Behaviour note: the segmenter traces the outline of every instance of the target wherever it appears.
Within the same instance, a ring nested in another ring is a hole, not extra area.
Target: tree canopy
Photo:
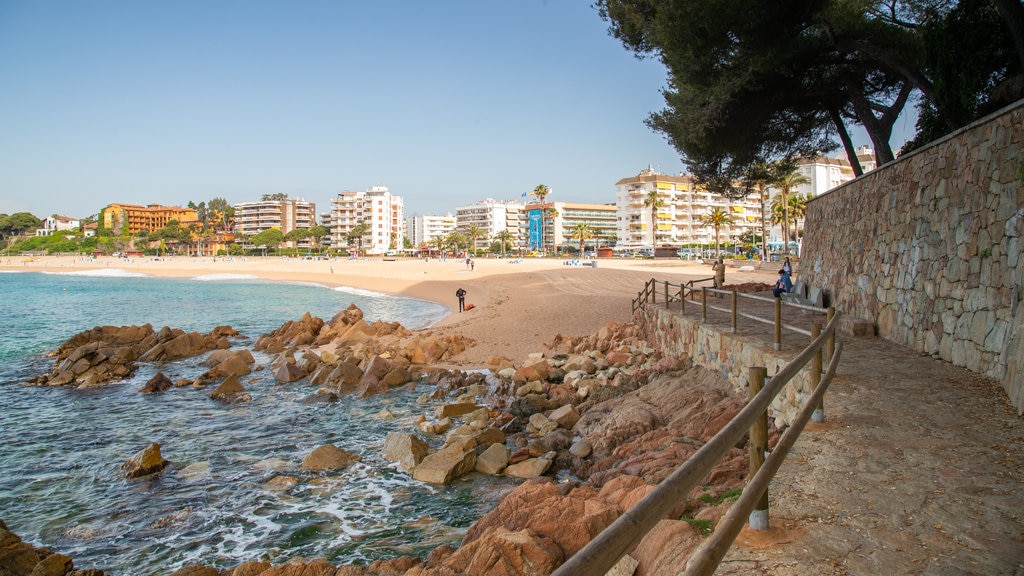
[[[665,64],[670,78],[663,93],[667,108],[648,117],[648,126],[663,133],[681,155],[699,181],[712,190],[733,197],[744,196],[750,189],[734,189],[733,183],[742,177],[751,164],[797,155],[810,155],[835,149],[837,136],[851,158],[856,158],[847,125],[861,124],[871,138],[879,164],[894,158],[889,141],[894,124],[915,91],[934,109],[939,123],[951,130],[958,122],[950,115],[936,68],[928,65],[930,55],[926,32],[950,12],[950,0],[782,0],[774,2],[750,2],[746,0],[596,0],[598,11],[610,24],[610,32],[639,57],[654,55]],[[1015,38],[1012,23],[1022,9],[1018,3],[1007,11],[1004,39]],[[970,0],[978,4],[1011,5],[1017,0]],[[944,34],[947,43],[960,43],[960,34]]]

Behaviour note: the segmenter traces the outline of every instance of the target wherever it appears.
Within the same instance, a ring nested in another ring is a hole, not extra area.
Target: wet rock
[[[174,387],[174,382],[161,372],[151,378],[139,391],[146,394],[163,392],[173,387]]]
[[[304,459],[300,467],[301,469],[322,471],[323,470],[334,470],[344,468],[356,462],[361,461],[361,457],[346,451],[332,444],[327,444],[317,448]]]
[[[576,423],[579,420],[580,416],[575,407],[571,405],[565,405],[552,411],[548,416],[549,420],[556,422],[561,427],[567,429],[571,429]]]
[[[472,402],[465,402],[463,403],[447,404],[440,406],[435,409],[435,416],[440,419],[447,417],[456,417],[471,413],[481,408]]]
[[[529,422],[526,432],[534,436],[543,436],[553,431],[558,428],[558,423],[551,420],[541,413],[534,413],[529,418]]]
[[[209,397],[226,403],[245,402],[251,401],[251,397],[245,389],[238,377],[234,375],[230,375],[212,392],[210,393]]]
[[[127,460],[122,467],[123,474],[128,478],[136,478],[158,472],[164,469],[168,463],[161,455],[159,443],[152,443],[146,448],[140,451]]]
[[[237,351],[225,350],[216,350],[208,356],[204,364],[212,367],[206,373],[213,378],[225,377],[230,375],[243,376],[250,373],[255,360],[251,352],[245,348]]]
[[[497,475],[501,473],[508,464],[509,458],[509,450],[502,444],[492,444],[477,457],[475,465],[475,469],[479,472],[490,475]]]
[[[281,362],[273,371],[273,376],[276,381],[283,383],[291,383],[306,377],[307,375],[304,371],[295,364],[291,362]]]
[[[407,471],[412,471],[426,457],[429,450],[428,444],[413,434],[393,432],[387,435],[383,449],[384,457],[390,461],[399,463]]]
[[[509,465],[505,470],[505,475],[515,477],[528,479],[542,476],[550,469],[555,455],[553,453],[550,458],[530,458],[518,463]]]
[[[474,450],[472,438],[459,437],[456,441],[436,452],[428,455],[413,469],[413,478],[419,481],[438,484],[445,484],[473,470],[476,462],[476,454]]]

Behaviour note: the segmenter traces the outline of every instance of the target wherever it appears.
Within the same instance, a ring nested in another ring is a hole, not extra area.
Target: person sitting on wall
[[[792,282],[789,273],[784,269],[780,269],[779,274],[780,276],[773,289],[773,296],[778,299],[781,295],[781,294],[790,292],[792,288]]]

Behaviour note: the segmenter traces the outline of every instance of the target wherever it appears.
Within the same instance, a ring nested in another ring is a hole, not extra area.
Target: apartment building
[[[429,246],[435,237],[444,237],[456,229],[456,217],[450,213],[443,216],[429,215],[413,216],[406,218],[406,235],[413,247],[418,248],[425,245]]]
[[[580,242],[572,236],[574,228],[579,224],[588,224],[594,236],[585,242],[587,246],[614,244],[617,232],[617,207],[613,204],[600,204],[557,202],[529,203],[524,207],[525,217],[522,234],[527,240],[527,249],[538,251],[563,248],[569,246],[577,248]]]
[[[163,206],[159,204],[140,205],[132,204],[113,203],[101,210],[99,220],[103,227],[112,230],[115,235],[121,235],[126,226],[130,235],[137,235],[141,230],[154,231],[164,228],[171,220],[175,220],[183,228],[198,222],[196,210],[174,206]]]
[[[260,201],[235,204],[234,232],[248,238],[269,229],[278,228],[284,235],[296,229],[312,229],[316,224],[316,204],[300,199],[285,199],[265,199]],[[296,242],[285,242],[286,247],[312,248],[313,239],[307,238]]]
[[[385,254],[388,250],[399,249],[403,246],[404,233],[404,199],[400,196],[391,194],[386,186],[377,185],[371,187],[366,191],[343,191],[331,200],[331,211],[322,215],[322,220],[329,231],[323,242],[335,248],[343,248],[350,245],[349,235],[358,224],[366,224],[366,232],[362,237],[362,252],[369,254]],[[359,242],[354,242],[352,248],[358,248]]]
[[[759,233],[761,225],[761,205],[756,192],[738,200],[729,199],[698,186],[690,175],[673,176],[662,174],[648,168],[631,177],[621,179],[616,184],[617,234],[620,247],[639,249],[644,246],[699,244],[714,243],[714,229],[702,223],[702,218],[716,207],[733,216],[733,222],[720,228],[721,242],[732,241],[750,230]],[[653,191],[661,203],[654,212],[645,202]]]
[[[500,231],[508,230],[515,238],[512,248],[520,247],[523,237],[521,230],[525,220],[523,203],[515,200],[508,200],[502,201],[489,198],[467,206],[456,207],[456,228],[464,233],[473,226],[479,227],[484,233],[481,239],[487,241],[494,238]]]

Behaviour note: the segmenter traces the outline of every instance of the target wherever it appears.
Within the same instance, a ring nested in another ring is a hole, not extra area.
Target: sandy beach
[[[101,269],[117,269],[157,276],[190,277],[214,274],[248,275],[269,280],[311,282],[331,287],[345,286],[436,301],[450,307],[452,313],[426,331],[459,332],[477,343],[454,360],[458,367],[480,367],[494,354],[521,361],[528,353],[545,351],[544,344],[557,334],[576,336],[592,334],[609,321],[624,322],[631,320],[631,302],[650,277],[680,283],[712,276],[710,263],[663,260],[600,259],[596,267],[565,265],[563,260],[530,258],[520,260],[477,257],[471,270],[463,260],[417,259],[413,258],[310,260],[277,257],[211,258],[166,257],[162,258],[82,258],[66,257],[43,257],[33,261],[16,257],[0,259],[0,270],[10,270],[61,273]],[[742,271],[729,267],[725,283],[761,282],[772,283],[776,275],[770,270]],[[459,314],[455,291],[461,287],[467,291],[466,301],[474,309]]]

